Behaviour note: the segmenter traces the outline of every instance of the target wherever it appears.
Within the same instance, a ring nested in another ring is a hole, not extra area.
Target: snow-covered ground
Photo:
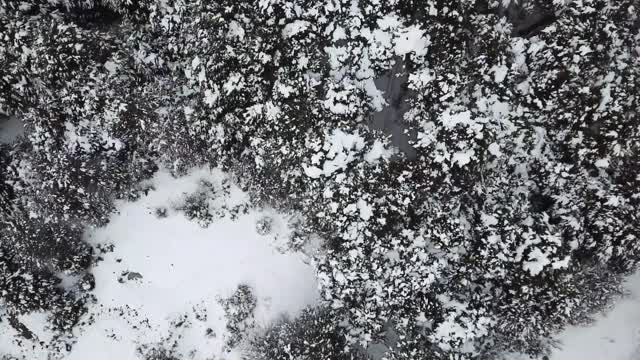
[[[617,300],[611,310],[596,316],[594,323],[590,326],[576,326],[567,328],[555,338],[560,342],[560,347],[554,350],[550,356],[550,360],[640,360],[640,271],[628,278],[626,282],[627,296]],[[508,360],[530,360],[530,358],[522,355],[511,355]]]
[[[11,117],[10,119],[4,120],[0,118],[0,144],[5,143],[10,143],[17,137],[23,134],[24,130],[22,122],[16,117]]]
[[[557,339],[561,341],[562,348],[555,351],[550,360],[640,360],[640,271],[627,279],[626,286],[629,292],[628,296],[619,300],[611,310],[598,316],[593,326],[585,327],[569,327]]]
[[[150,182],[155,189],[135,202],[118,203],[118,212],[106,227],[88,232],[86,239],[97,248],[108,249],[92,270],[96,281],[95,295],[97,300],[90,308],[84,320],[93,319],[90,325],[78,327],[75,331],[77,342],[64,358],[76,360],[138,360],[137,349],[141,346],[153,347],[159,344],[174,351],[177,358],[202,359],[238,359],[237,352],[225,353],[224,344],[229,335],[220,299],[230,296],[240,283],[249,285],[256,296],[255,322],[258,327],[269,324],[284,314],[292,315],[318,300],[317,284],[313,267],[306,262],[306,255],[280,250],[289,230],[285,217],[269,210],[249,210],[247,214],[240,213],[234,221],[229,212],[220,211],[225,217],[215,219],[208,227],[202,227],[195,221],[188,220],[181,211],[176,210],[186,195],[198,191],[200,180],[207,180],[220,196],[210,201],[211,209],[229,209],[246,204],[246,195],[232,185],[225,194],[220,190],[226,175],[220,172],[202,169],[191,172],[188,176],[177,179],[162,171]],[[47,359],[47,351],[35,341],[31,344],[23,342],[20,347],[10,326],[0,326],[0,353],[18,354],[34,360]],[[35,313],[19,319],[45,342],[51,337],[46,330],[46,315]],[[256,233],[256,220],[266,215],[274,219],[272,230],[267,236]],[[156,216],[156,208],[168,208],[166,217]],[[74,278],[63,281],[68,286],[73,286]]]

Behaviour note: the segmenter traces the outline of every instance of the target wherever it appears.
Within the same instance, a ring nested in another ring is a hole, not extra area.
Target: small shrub
[[[336,323],[330,314],[327,308],[307,308],[294,320],[285,319],[268,329],[263,335],[252,340],[248,352],[249,358],[257,360],[286,360],[290,359],[305,360],[343,360],[364,359],[364,356],[347,349],[347,344]]]
[[[174,353],[173,349],[168,349],[161,345],[156,346],[146,345],[138,347],[137,351],[141,358],[145,360],[180,360]]]
[[[213,220],[213,215],[209,206],[208,197],[205,192],[198,191],[198,192],[188,195],[185,199],[183,205],[177,208],[177,210],[181,210],[189,220],[196,220],[199,225],[203,227],[209,226]]]
[[[257,300],[251,289],[248,285],[240,284],[234,294],[228,298],[221,300],[220,303],[223,307],[227,321],[226,327],[230,335],[226,342],[226,346],[230,348],[236,347],[243,339],[246,331],[254,327],[254,312],[257,304]]]
[[[256,232],[260,235],[267,235],[272,232],[273,224],[273,218],[270,217],[265,215],[258,219],[256,223]]]
[[[155,209],[155,214],[157,218],[166,218],[168,215],[168,209],[165,207],[159,207]]]

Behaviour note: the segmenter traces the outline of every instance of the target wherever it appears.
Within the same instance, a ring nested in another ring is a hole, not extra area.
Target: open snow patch
[[[620,299],[614,304],[612,309],[595,317],[594,323],[589,326],[571,326],[562,331],[556,338],[559,343],[559,347],[553,350],[548,360],[640,360],[640,270],[626,280],[627,296]],[[531,360],[527,355],[511,354],[507,356],[507,360]]]
[[[565,329],[558,338],[562,347],[553,352],[549,360],[636,360],[640,359],[640,271],[628,278],[626,282],[627,296],[617,301],[611,310],[596,317],[593,326],[575,326]]]
[[[21,121],[18,117],[11,117],[5,120],[0,117],[0,144],[5,143],[10,143],[14,141],[19,136],[23,135],[24,131],[23,125]]]

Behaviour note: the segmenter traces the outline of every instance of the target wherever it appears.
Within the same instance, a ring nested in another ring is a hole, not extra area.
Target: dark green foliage
[[[251,341],[249,353],[254,360],[286,360],[290,359],[309,360],[322,360],[326,359],[341,360],[365,359],[363,355],[359,355],[354,351],[344,351],[349,347],[328,310],[323,308],[307,308],[294,319],[283,319],[266,330],[264,334]]]
[[[184,200],[184,204],[180,205],[177,210],[183,211],[185,215],[188,219],[197,221],[202,227],[207,227],[213,220],[213,215],[211,214],[211,210],[209,206],[209,197],[207,193],[203,192],[198,192],[187,195]]]
[[[229,298],[219,300],[224,310],[227,323],[226,327],[230,335],[224,344],[229,348],[234,348],[240,343],[254,326],[254,312],[257,304],[257,300],[251,288],[245,284],[241,284]]]
[[[74,324],[83,307],[57,291],[51,270],[82,272],[90,264],[91,250],[80,238],[85,226],[106,224],[116,198],[136,199],[142,193],[135,184],[153,175],[159,163],[180,175],[194,166],[219,166],[235,174],[257,203],[295,212],[301,216],[294,245],[302,248],[310,233],[324,237],[328,244],[316,257],[323,307],[304,311],[300,318],[274,326],[252,348],[265,359],[356,359],[353,349],[380,344],[389,359],[490,358],[503,351],[521,351],[537,356],[548,351],[549,337],[568,324],[584,322],[590,311],[602,309],[619,290],[620,277],[636,268],[640,257],[640,176],[640,70],[638,1],[464,1],[442,0],[376,2],[252,1],[103,1],[27,1],[22,5],[0,0],[0,113],[18,116],[25,124],[26,136],[13,146],[0,146],[0,243],[6,258],[0,283],[12,292],[1,295],[17,313],[43,307],[70,320],[59,328]],[[251,326],[256,300],[246,286],[223,303],[230,319],[229,347],[236,345]],[[368,127],[385,110],[409,142],[410,154],[393,153],[387,134]],[[212,221],[208,188],[188,196],[181,210],[205,226]],[[390,77],[384,94],[376,86],[384,76]],[[148,357],[172,357],[172,353],[152,350]],[[14,279],[9,270],[27,275]]]
[[[160,345],[155,347],[149,346],[143,346],[138,349],[138,353],[141,355],[144,360],[180,360],[180,358],[175,355],[173,349],[167,349]]]

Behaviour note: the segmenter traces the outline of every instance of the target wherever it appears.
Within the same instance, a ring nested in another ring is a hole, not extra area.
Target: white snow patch
[[[361,152],[365,146],[364,138],[357,133],[348,133],[340,129],[335,129],[330,133],[325,134],[325,141],[322,149],[324,152],[317,153],[312,158],[312,164],[319,164],[323,158],[322,168],[305,164],[301,165],[306,175],[312,178],[318,178],[323,175],[330,176],[337,171],[346,168],[348,164],[355,160],[357,157],[361,156]]]
[[[596,316],[595,321],[592,326],[573,326],[565,329],[556,338],[560,343],[560,347],[551,352],[550,360],[640,360],[640,270],[627,279],[625,286],[629,293],[626,297],[619,299],[610,311]],[[519,354],[508,354],[507,360],[520,360],[531,359],[527,356]]]
[[[309,166],[305,164],[303,164],[303,169],[305,173],[308,177],[314,178],[318,178],[323,174],[322,169],[319,168],[314,166]]]
[[[508,72],[508,68],[504,65],[500,65],[493,68],[494,74],[494,80],[496,83],[500,83],[504,81]]]
[[[306,31],[304,30],[308,29],[311,24],[310,22],[303,20],[295,20],[295,21],[286,25],[282,31],[282,35],[285,39],[296,35],[301,32]]]
[[[119,66],[117,63],[111,61],[107,61],[104,65],[105,69],[108,71],[111,76],[115,75]]]
[[[16,138],[24,134],[24,130],[23,123],[16,117],[10,117],[9,119],[5,120],[0,119],[0,144],[13,142]]]
[[[39,360],[48,360],[48,356],[49,352],[44,345],[53,338],[53,334],[49,328],[46,314],[42,312],[34,312],[17,316],[16,319],[30,331],[32,335],[32,339],[26,339],[19,334],[8,322],[8,315],[1,301],[0,304],[0,356],[13,356],[19,358]]]
[[[473,125],[472,116],[470,111],[465,111],[457,113],[452,113],[448,108],[440,117],[440,121],[446,128],[451,129],[457,126],[458,124],[470,126]]]
[[[207,89],[204,93],[204,102],[210,107],[211,107],[216,103],[220,96],[218,89],[214,89],[214,91]]]
[[[453,156],[451,161],[454,165],[456,163],[461,167],[469,163],[470,163],[472,158],[475,154],[474,150],[469,150],[467,151],[457,152],[453,154]]]
[[[233,20],[229,23],[228,36],[228,37],[232,38],[236,38],[240,40],[243,40],[245,36],[245,31],[241,25],[237,22],[237,21]]]
[[[528,256],[529,260],[523,263],[523,268],[527,271],[533,276],[537,275],[545,269],[543,268],[552,262],[549,259],[547,254],[538,248],[536,246],[531,252]]]
[[[502,154],[501,150],[500,152],[500,145],[494,142],[489,145],[488,148],[489,153],[497,157],[501,156]]]
[[[563,347],[553,352],[549,360],[635,360],[640,359],[640,271],[627,278],[626,287],[629,292],[629,296],[619,300],[610,312],[597,316],[594,325],[586,327],[576,326],[565,329],[558,337]]]
[[[418,56],[423,56],[427,54],[428,49],[430,42],[424,30],[415,25],[414,25],[401,30],[395,44],[395,53],[399,56],[403,56],[409,53],[413,53]]]
[[[491,215],[488,215],[484,213],[481,214],[481,219],[484,225],[488,227],[493,226],[498,224],[498,220],[495,216]]]
[[[364,157],[365,161],[370,163],[374,163],[380,159],[388,159],[395,154],[395,150],[392,148],[386,148],[384,143],[377,139],[376,139],[372,145],[370,150],[366,153]]]
[[[600,159],[595,162],[596,167],[601,168],[608,168],[609,166],[609,160],[607,159]]]
[[[294,315],[304,307],[315,304],[318,300],[317,283],[314,271],[301,253],[283,253],[277,250],[267,237],[258,235],[255,230],[255,221],[263,215],[262,211],[254,210],[233,220],[227,216],[214,222],[206,228],[186,219],[181,213],[169,211],[167,218],[157,218],[154,211],[158,207],[169,207],[171,203],[196,190],[201,179],[215,183],[227,175],[217,170],[197,169],[185,177],[175,179],[165,171],[159,172],[152,181],[155,190],[137,202],[118,202],[118,213],[112,217],[109,224],[88,234],[88,241],[95,246],[113,244],[115,250],[102,255],[103,259],[92,270],[97,282],[94,292],[98,302],[88,312],[96,322],[86,327],[76,329],[77,343],[66,358],[74,360],[101,359],[137,360],[136,350],[139,345],[154,344],[170,339],[177,341],[177,350],[181,358],[200,359],[219,358],[238,359],[240,355],[234,351],[226,355],[223,346],[227,335],[225,318],[217,299],[229,296],[241,283],[249,284],[258,300],[255,316],[257,325],[267,325],[283,314]],[[246,195],[233,185],[227,202],[234,203],[243,202]],[[178,319],[187,319],[181,327],[170,326]],[[142,278],[128,279],[126,272],[138,273]],[[216,336],[206,336],[207,329],[212,329]],[[198,317],[195,313],[207,315]]]
[[[357,206],[359,210],[359,214],[361,219],[365,220],[365,221],[370,219],[373,214],[373,207],[367,203],[367,202],[362,199],[358,199]]]

